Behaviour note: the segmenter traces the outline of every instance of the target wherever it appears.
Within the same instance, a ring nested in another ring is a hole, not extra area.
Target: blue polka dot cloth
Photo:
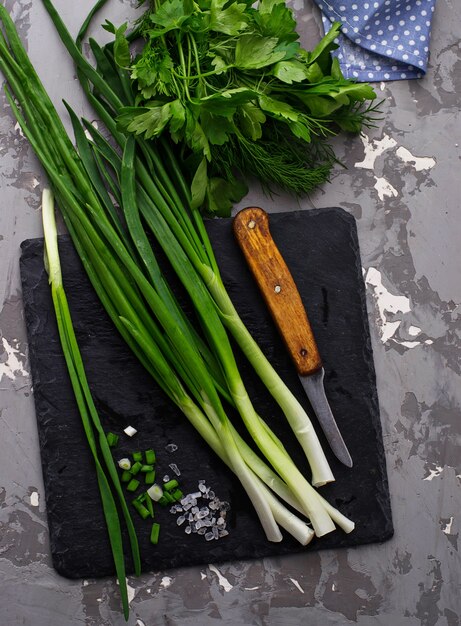
[[[316,0],[321,10],[325,30],[327,33],[333,21],[342,23],[341,35],[336,39],[340,47],[335,53],[338,57],[343,74],[348,78],[354,79],[359,82],[397,80],[419,78],[423,76],[427,68],[431,23],[436,0],[381,0],[353,3],[348,0],[332,0],[328,2]]]

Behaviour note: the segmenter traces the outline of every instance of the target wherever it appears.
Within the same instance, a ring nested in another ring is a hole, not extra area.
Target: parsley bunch
[[[343,77],[337,59],[331,55],[341,25],[335,24],[312,52],[301,47],[293,13],[282,0],[260,0],[256,7],[248,0],[151,0],[138,25],[144,39],[142,51],[131,64],[128,43],[124,35],[127,25],[115,30],[115,56],[119,64],[130,69],[136,92],[134,105],[123,108],[117,121],[122,129],[152,139],[168,132],[172,140],[180,146],[191,178],[193,204],[215,214],[226,215],[246,191],[245,180],[255,175],[269,191],[274,185],[297,194],[307,193],[316,186],[326,181],[336,159],[328,139],[342,130],[356,132],[373,122],[376,107],[370,103],[376,96],[370,85],[355,83]]]

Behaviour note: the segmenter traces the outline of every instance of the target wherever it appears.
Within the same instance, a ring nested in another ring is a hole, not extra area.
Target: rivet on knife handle
[[[281,334],[298,372],[302,376],[309,375],[320,369],[322,365],[320,357],[306,312],[294,280],[270,233],[268,215],[261,208],[248,208],[239,212],[233,222],[234,232],[239,245],[256,280],[272,316]]]

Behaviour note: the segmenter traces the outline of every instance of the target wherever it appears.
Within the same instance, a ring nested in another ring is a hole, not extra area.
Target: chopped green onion
[[[150,471],[145,474],[145,483],[150,485],[154,484],[155,480],[156,472],[154,471]]]
[[[156,461],[156,456],[154,450],[150,449],[145,451],[145,460],[146,464],[150,465],[154,465]]]
[[[127,488],[128,491],[133,492],[137,489],[140,483],[138,480],[134,479],[133,479],[128,483]]]
[[[123,458],[118,461],[118,463],[119,467],[123,470],[130,470],[131,468],[131,461],[127,458]]]
[[[132,503],[134,507],[143,519],[145,519],[150,516],[150,513],[148,509],[137,499],[136,499],[132,501]]]
[[[153,500],[145,494],[146,495],[145,500],[145,505],[147,508],[150,514],[151,518],[155,517],[154,516]]]
[[[124,431],[127,436],[132,437],[137,433],[137,431],[134,427],[130,426],[129,426],[125,428]]]
[[[153,471],[153,465],[142,465],[140,471],[143,473],[147,473]]]
[[[132,454],[132,456],[134,461],[137,462],[142,462],[142,452],[137,451]]]
[[[176,488],[178,487],[178,482],[176,479],[172,479],[165,483],[164,482],[163,489],[167,491],[171,491]]]
[[[171,493],[172,498],[177,502],[181,500],[182,499],[184,495],[183,492],[179,489],[177,489]]]
[[[160,527],[161,526],[157,523],[153,523],[150,538],[151,543],[155,545],[158,543]]]
[[[121,477],[121,481],[125,483],[129,483],[131,481],[132,477],[131,473],[127,470],[124,470],[122,473]]]
[[[160,500],[163,496],[163,491],[162,487],[155,483],[147,490],[147,493],[152,500],[157,502],[161,501]]]
[[[119,438],[119,436],[111,432],[110,432],[108,433],[107,434],[107,440],[109,447],[114,447],[118,444]]]
[[[167,506],[169,504],[169,500],[167,499],[165,495],[164,495],[158,500],[158,504],[162,506]]]
[[[131,468],[131,470],[130,470],[132,475],[136,475],[140,472],[142,467],[142,463],[140,462],[135,462]]]

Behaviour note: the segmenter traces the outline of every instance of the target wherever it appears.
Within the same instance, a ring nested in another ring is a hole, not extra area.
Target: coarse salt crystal
[[[177,465],[173,463],[171,464],[169,464],[170,469],[173,471],[176,476],[180,476],[181,474],[181,473]]]

